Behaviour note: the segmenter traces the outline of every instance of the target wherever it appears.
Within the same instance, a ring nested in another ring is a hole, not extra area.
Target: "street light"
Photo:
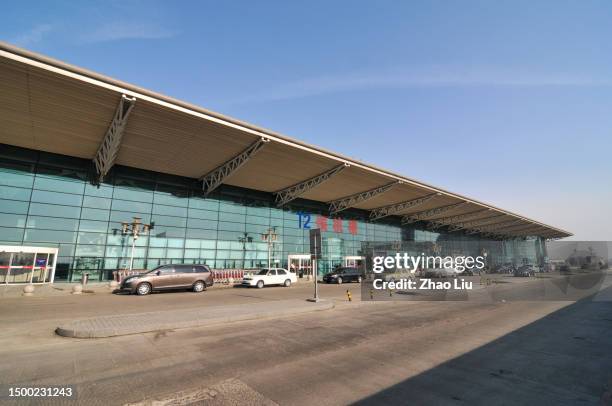
[[[131,223],[126,222],[122,222],[121,233],[123,235],[132,235],[132,243],[130,261],[129,268],[130,272],[133,268],[134,253],[135,247],[135,243],[141,234],[146,235],[150,230],[154,228],[154,222],[151,222],[151,224],[143,224],[140,217],[134,217]]]
[[[238,237],[239,242],[242,243],[243,249],[243,254],[242,258],[243,262],[242,266],[244,270],[246,268],[245,264],[246,256],[246,243],[250,243],[254,240],[253,239],[249,234],[248,232],[244,232],[242,237]]]
[[[481,252],[484,259],[484,263],[485,273],[487,269],[487,261],[488,251],[484,248],[483,247]]]
[[[267,232],[262,234],[262,240],[268,244],[268,269],[270,269],[271,265],[271,259],[272,251],[274,243],[276,243],[278,235],[277,235],[276,231],[276,227],[271,227],[273,228],[269,228]]]

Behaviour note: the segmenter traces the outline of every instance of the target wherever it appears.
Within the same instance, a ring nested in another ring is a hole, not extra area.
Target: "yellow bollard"
[[[352,301],[352,297],[351,293],[347,288],[346,292],[349,303],[350,302]]]
[[[374,293],[373,289],[370,289],[370,299],[373,300]]]

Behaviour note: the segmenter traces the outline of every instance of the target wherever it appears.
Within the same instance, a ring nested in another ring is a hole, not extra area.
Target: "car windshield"
[[[260,270],[257,274],[260,275],[266,275],[268,271],[268,269],[264,269]]]

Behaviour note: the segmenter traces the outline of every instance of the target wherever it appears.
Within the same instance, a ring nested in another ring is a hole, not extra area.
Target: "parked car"
[[[541,272],[547,273],[555,271],[556,267],[555,268],[555,264],[551,263],[547,262],[549,263],[544,263],[541,267]]]
[[[274,285],[281,285],[287,287],[291,286],[291,284],[297,282],[297,278],[295,274],[290,272],[283,268],[265,268],[253,274],[244,276],[242,283],[243,286],[262,288],[265,286]]]
[[[518,269],[512,264],[505,264],[498,267],[491,272],[491,273],[504,274],[514,274],[514,272]]]
[[[129,276],[122,281],[119,290],[140,295],[145,295],[157,290],[184,289],[190,289],[196,292],[202,292],[208,287],[212,286],[214,282],[212,273],[209,267],[204,265],[170,264],[160,266],[150,271],[140,274]]]
[[[514,271],[513,276],[518,277],[527,277],[534,276],[535,274],[534,267],[531,265],[523,265]]]
[[[420,276],[426,278],[448,278],[446,277],[455,278],[462,273],[458,271],[458,270],[452,267],[445,268],[444,266],[439,268],[425,268],[420,272]]]
[[[327,283],[334,283],[341,284],[345,282],[356,282],[360,283],[364,277],[361,272],[358,268],[350,267],[339,267],[333,271],[328,273],[323,276],[323,281]]]

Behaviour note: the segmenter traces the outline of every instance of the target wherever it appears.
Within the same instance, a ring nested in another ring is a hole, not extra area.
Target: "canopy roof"
[[[447,227],[451,229],[503,237],[539,236],[547,238],[567,237],[571,233],[510,212],[341,155],[217,113],[0,42],[0,143],[94,160],[99,166],[101,179],[112,164],[117,164],[204,180],[204,188],[212,189],[222,183],[276,194],[279,206],[297,197],[329,203],[332,214],[350,207],[371,211],[372,220],[390,215],[401,216],[405,222],[423,221],[433,228]]]

